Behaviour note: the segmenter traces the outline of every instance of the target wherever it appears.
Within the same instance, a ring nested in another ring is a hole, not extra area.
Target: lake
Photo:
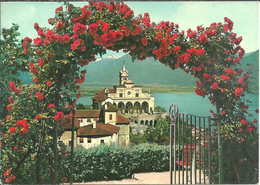
[[[160,106],[166,109],[168,113],[169,108],[172,104],[176,104],[179,108],[179,112],[183,112],[199,116],[212,116],[209,112],[210,109],[215,110],[214,105],[213,107],[207,98],[201,98],[203,97],[197,95],[194,93],[151,93],[151,96],[155,98],[155,106]],[[247,94],[246,96],[250,101],[251,99],[252,103],[246,103],[250,106],[248,112],[253,113],[254,117],[258,119],[258,114],[256,114],[254,110],[259,108],[259,98],[258,94]],[[91,105],[92,103],[92,97],[82,97],[78,99],[77,103],[81,103],[85,105]]]

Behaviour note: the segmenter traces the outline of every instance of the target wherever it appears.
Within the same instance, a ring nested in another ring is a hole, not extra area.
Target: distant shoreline
[[[166,87],[153,87],[143,86],[143,93],[144,91],[146,93],[150,91],[150,93],[195,93],[195,88],[183,87],[185,88],[180,88],[172,87],[174,88]],[[95,96],[98,91],[103,89],[106,88],[113,88],[112,86],[108,87],[104,86],[82,86],[79,91],[81,92],[81,97],[91,96]]]

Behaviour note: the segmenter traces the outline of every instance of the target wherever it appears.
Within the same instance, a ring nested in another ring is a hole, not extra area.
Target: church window
[[[127,94],[130,95],[131,94],[130,90]]]
[[[123,93],[119,93],[119,97],[123,97]]]
[[[84,143],[84,138],[80,138],[80,143]]]
[[[91,122],[91,119],[87,119],[87,122]]]
[[[101,144],[104,144],[104,140],[102,138],[101,140]]]
[[[125,78],[124,76],[124,80],[127,80],[126,76]]]
[[[91,138],[88,138],[88,143],[91,143]]]
[[[112,120],[112,114],[109,115],[109,120]]]
[[[139,97],[139,93],[136,93],[136,97]]]

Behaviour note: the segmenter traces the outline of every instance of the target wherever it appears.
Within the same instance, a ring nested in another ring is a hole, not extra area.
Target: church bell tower
[[[121,71],[119,73],[119,85],[122,86],[123,86],[128,79],[128,71],[126,71],[124,62],[123,61],[123,66]]]

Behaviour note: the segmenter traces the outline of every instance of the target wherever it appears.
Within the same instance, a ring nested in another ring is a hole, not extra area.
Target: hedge
[[[118,180],[126,178],[130,178],[134,173],[148,172],[152,172],[169,171],[169,146],[142,145],[138,145],[133,147],[120,147],[103,145],[95,148],[86,149],[80,148],[76,148],[74,152],[74,172],[73,174],[74,182],[102,181],[105,180]],[[70,172],[70,157],[66,156],[61,162],[59,177],[62,178],[66,177],[69,182]]]

